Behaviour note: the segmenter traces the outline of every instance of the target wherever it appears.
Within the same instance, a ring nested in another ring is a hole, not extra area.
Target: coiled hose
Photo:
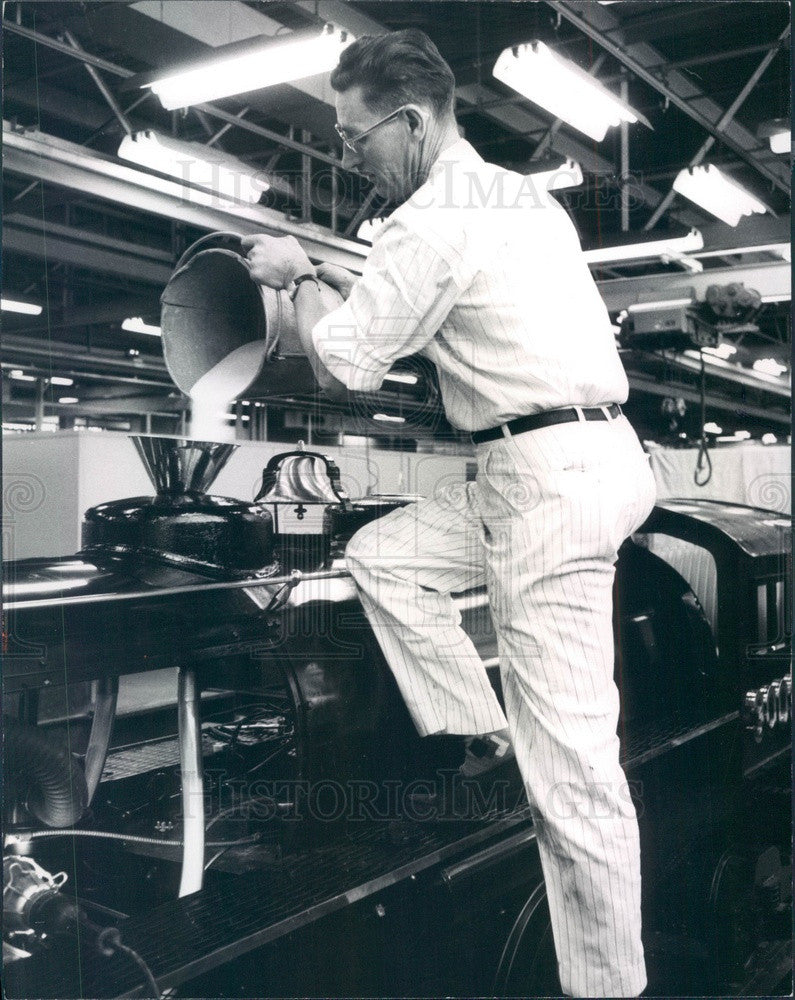
[[[3,716],[4,750],[4,773],[9,790],[6,798],[6,802],[18,801],[44,825],[57,828],[68,827],[78,822],[87,808],[88,794],[85,776],[81,765],[70,753],[62,741],[43,730],[22,724],[9,717]]]

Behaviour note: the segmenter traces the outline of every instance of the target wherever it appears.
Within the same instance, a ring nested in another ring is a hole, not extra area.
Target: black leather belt
[[[580,420],[579,412],[586,421],[607,420],[606,410],[611,418],[615,418],[622,414],[621,406],[614,403],[604,407],[584,408],[567,407],[519,417],[497,427],[471,433],[472,442],[477,444],[519,434],[552,425]],[[505,434],[504,428],[509,432]]]

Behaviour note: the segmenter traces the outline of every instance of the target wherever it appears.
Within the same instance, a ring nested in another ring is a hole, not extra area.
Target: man
[[[398,206],[376,236],[360,280],[336,267],[313,267],[295,239],[258,236],[245,240],[253,278],[274,288],[292,288],[301,338],[321,386],[331,394],[377,389],[394,360],[420,351],[436,364],[446,414],[452,425],[472,433],[478,463],[477,482],[452,486],[366,526],[348,544],[347,561],[370,619],[421,735],[455,733],[474,737],[462,771],[471,774],[499,759],[507,727],[534,812],[550,907],[562,988],[574,996],[631,996],[646,985],[641,939],[638,825],[618,758],[618,695],[613,679],[612,588],[617,547],[646,518],[653,504],[654,482],[638,440],[619,408],[629,392],[607,316],[565,211],[527,179],[484,162],[458,132],[453,111],[454,76],[427,35],[411,30],[357,40],[345,50],[332,76],[345,165],[369,177],[378,193]],[[486,582],[497,637],[505,708],[504,716],[473,645],[461,628],[450,594]],[[314,276],[335,284],[347,301],[327,315]]]

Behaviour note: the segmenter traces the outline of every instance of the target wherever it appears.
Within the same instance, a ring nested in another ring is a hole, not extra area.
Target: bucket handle
[[[224,231],[210,233],[193,243],[181,256],[174,268],[174,272],[180,269],[196,254],[202,250],[217,248],[231,250],[239,255],[246,262],[246,255],[241,248],[242,234]]]

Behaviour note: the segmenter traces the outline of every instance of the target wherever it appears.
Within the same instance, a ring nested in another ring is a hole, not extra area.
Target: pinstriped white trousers
[[[362,527],[349,543],[346,556],[365,609],[420,734],[483,734],[508,726],[535,819],[552,920],[561,985],[568,994],[580,997],[633,996],[644,988],[646,981],[641,935],[639,841],[636,815],[619,762],[618,694],[613,678],[612,586],[618,546],[645,520],[654,503],[654,481],[647,459],[626,417],[611,420],[560,424],[478,446],[477,482],[443,487],[433,496]],[[449,593],[486,583],[498,644],[505,713],[500,707],[476,650],[463,629]]]

